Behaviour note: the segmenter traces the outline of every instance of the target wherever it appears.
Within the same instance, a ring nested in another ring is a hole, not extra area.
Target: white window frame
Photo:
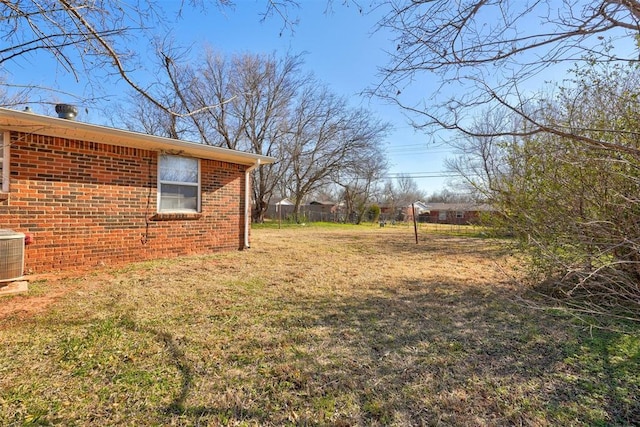
[[[464,218],[464,211],[456,211],[456,217],[457,219],[461,219]]]
[[[157,174],[157,213],[197,213],[201,212],[201,163],[200,159],[184,156],[164,154],[158,155]],[[164,157],[172,157],[189,159],[197,161],[197,183],[174,181],[167,181],[161,180],[161,175],[160,171],[162,159]],[[196,210],[188,209],[161,209],[162,188],[162,184],[189,186],[197,187],[196,202]]]
[[[0,131],[0,163],[2,166],[2,176],[0,176],[0,192],[5,193],[9,193],[10,173],[10,131]]]

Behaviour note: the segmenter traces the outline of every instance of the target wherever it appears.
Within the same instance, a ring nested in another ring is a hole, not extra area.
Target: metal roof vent
[[[76,106],[69,104],[58,104],[55,106],[55,110],[59,118],[70,120],[75,120],[78,113],[78,110]]]

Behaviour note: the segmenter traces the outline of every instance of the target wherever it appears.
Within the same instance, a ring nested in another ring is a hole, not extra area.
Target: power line
[[[439,146],[435,146],[423,143],[412,143],[408,144],[394,144],[387,146],[392,149],[396,148],[417,147],[428,149],[447,149],[447,147]]]
[[[456,173],[443,171],[434,171],[430,172],[415,172],[401,173],[403,172],[395,173],[388,173],[385,177],[390,179],[409,178],[415,179],[422,178],[441,178],[458,177],[461,175]]]
[[[387,155],[391,157],[410,156],[420,156],[424,155],[425,156],[441,154],[445,154],[448,152],[433,152],[413,151],[405,151],[401,152],[395,152],[387,153]]]
[[[436,149],[427,147],[421,144],[411,144],[407,145],[390,147],[385,150],[388,153],[396,153],[415,152],[419,152],[436,154],[445,153],[449,153],[453,154],[451,149],[447,149],[441,148]]]

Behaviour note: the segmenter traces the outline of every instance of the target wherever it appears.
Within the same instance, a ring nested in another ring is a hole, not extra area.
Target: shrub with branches
[[[530,277],[538,282],[542,279],[576,309],[640,319],[640,156],[638,152],[640,145],[640,103],[635,89],[640,82],[640,69],[617,65],[574,70],[572,84],[560,89],[555,98],[540,102],[535,114],[559,128],[580,129],[588,138],[604,141],[602,145],[587,145],[576,139],[545,133],[516,138],[472,138],[463,145],[467,154],[450,165],[463,173],[476,190],[498,207],[502,215],[495,217],[495,225],[515,235],[519,246],[528,254]],[[494,116],[485,118],[484,127],[522,126],[522,122]]]

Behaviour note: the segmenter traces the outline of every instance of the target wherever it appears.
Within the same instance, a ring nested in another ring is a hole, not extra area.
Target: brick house
[[[107,265],[190,254],[249,248],[250,226],[250,172],[257,166],[274,161],[269,157],[84,123],[72,120],[0,108],[0,229],[10,229],[30,235],[34,242],[25,248],[25,273],[33,273]]]
[[[425,203],[426,210],[419,215],[418,220],[422,222],[450,224],[464,225],[467,224],[476,224],[480,223],[482,213],[488,214],[494,212],[494,208],[487,204],[461,203]]]
[[[416,201],[410,205],[402,207],[398,209],[399,213],[396,213],[395,219],[403,221],[408,221],[412,222],[414,218],[414,211],[416,216],[416,221],[422,215],[428,211],[427,204],[421,201]]]

